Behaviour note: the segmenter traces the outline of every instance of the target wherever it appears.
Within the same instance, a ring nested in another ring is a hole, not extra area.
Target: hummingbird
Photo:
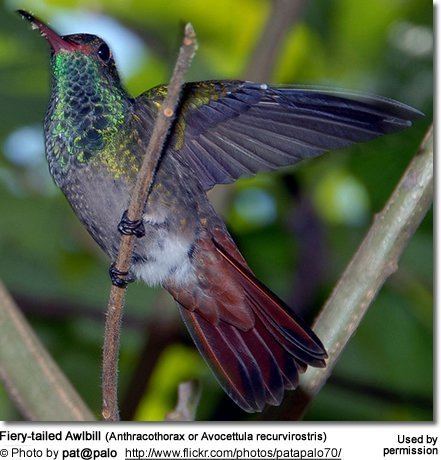
[[[165,288],[177,302],[181,316],[202,356],[229,397],[246,412],[260,412],[268,405],[280,405],[285,391],[298,387],[299,376],[308,366],[325,367],[327,354],[321,341],[293,310],[256,278],[229,233],[225,225],[208,200],[206,192],[217,184],[233,183],[238,178],[295,164],[333,149],[338,149],[407,128],[423,114],[409,106],[387,98],[305,87],[279,86],[235,80],[218,80],[187,83],[183,88],[180,106],[166,144],[141,221],[129,221],[126,213],[131,193],[151,135],[156,116],[167,93],[167,85],[159,85],[133,98],[122,85],[110,47],[100,38],[89,34],[61,35],[33,15],[19,9],[19,14],[40,31],[50,45],[51,93],[44,123],[46,157],[52,177],[91,236],[111,259],[115,261],[122,233],[137,235],[130,271],[122,274],[112,265],[109,271],[113,283],[122,288],[135,279]]]

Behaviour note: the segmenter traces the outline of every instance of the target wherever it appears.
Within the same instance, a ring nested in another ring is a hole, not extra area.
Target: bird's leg
[[[120,221],[118,225],[118,231],[125,235],[133,235],[139,238],[143,237],[145,234],[145,228],[142,219],[138,220],[130,220],[128,217],[128,212],[129,211],[125,210]],[[123,271],[116,269],[115,262],[110,265],[109,272],[112,284],[116,286],[124,289],[127,285],[135,280],[127,271]]]
[[[127,213],[127,209],[123,214],[120,223],[118,224],[118,228],[119,232],[125,235],[134,235],[138,238],[142,238],[145,234],[145,230],[144,225],[142,219],[133,221],[128,218]]]
[[[113,285],[121,288],[125,288],[128,284],[133,282],[136,279],[128,274],[130,273],[126,271],[121,271],[116,268],[115,263],[116,262],[112,263],[109,269],[109,275],[111,279],[111,281]]]

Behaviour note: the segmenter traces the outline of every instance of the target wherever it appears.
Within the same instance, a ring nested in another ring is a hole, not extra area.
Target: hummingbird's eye
[[[110,60],[111,53],[109,47],[104,43],[100,45],[100,46],[97,53],[104,62],[108,62],[109,58]]]

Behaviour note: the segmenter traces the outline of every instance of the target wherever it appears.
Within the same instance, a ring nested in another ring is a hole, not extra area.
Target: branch
[[[165,420],[168,421],[194,421],[195,419],[196,412],[200,397],[200,384],[196,381],[188,381],[180,384],[178,388],[178,401],[174,410],[166,415]]]
[[[308,405],[328,379],[341,353],[382,286],[390,275],[397,270],[399,258],[430,207],[433,196],[433,128],[430,127],[420,147],[382,211],[376,215],[373,223],[364,240],[350,262],[320,314],[315,323],[314,330],[322,340],[328,351],[329,358],[325,369],[309,368],[301,378],[299,387],[291,399],[289,419],[296,420],[302,417]]]
[[[42,421],[93,421],[94,417],[39,340],[18,308],[2,283],[0,281],[0,378],[3,382],[9,395],[27,420]]]
[[[270,14],[257,44],[251,55],[246,69],[244,73],[244,79],[261,82],[270,79],[282,45],[289,31],[297,22],[306,4],[306,0],[273,0]]]
[[[102,323],[103,317],[103,312],[91,304],[81,303],[75,303],[65,299],[53,297],[37,297],[22,293],[14,290],[11,294],[14,301],[22,313],[27,317],[35,317],[51,321],[71,321],[69,320],[80,318]],[[145,330],[154,327],[154,319],[149,316],[135,315],[126,315],[124,321],[124,326],[138,332],[144,333]]]
[[[167,135],[174,119],[184,81],[184,75],[189,66],[197,48],[196,36],[192,26],[189,22],[185,28],[184,37],[168,89],[167,95],[157,115],[152,133],[141,168],[138,174],[136,183],[133,190],[127,214],[128,218],[133,221],[140,220],[145,206]],[[117,393],[117,371],[121,322],[125,289],[120,287],[112,286],[108,302],[103,353],[103,406],[102,413],[104,420],[115,421],[119,420]],[[121,241],[116,262],[116,268],[122,272],[128,272],[130,268],[133,250],[135,242],[133,235],[123,235]]]

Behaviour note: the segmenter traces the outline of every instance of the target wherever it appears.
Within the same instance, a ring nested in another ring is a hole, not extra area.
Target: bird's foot
[[[125,235],[134,235],[138,238],[142,238],[145,234],[145,228],[142,219],[133,221],[128,218],[127,214],[127,210],[124,212],[118,227],[119,232]]]
[[[128,274],[130,272],[118,270],[115,265],[115,261],[114,263],[112,263],[109,269],[109,274],[111,281],[113,285],[122,288],[126,288],[128,284],[136,280]]]

